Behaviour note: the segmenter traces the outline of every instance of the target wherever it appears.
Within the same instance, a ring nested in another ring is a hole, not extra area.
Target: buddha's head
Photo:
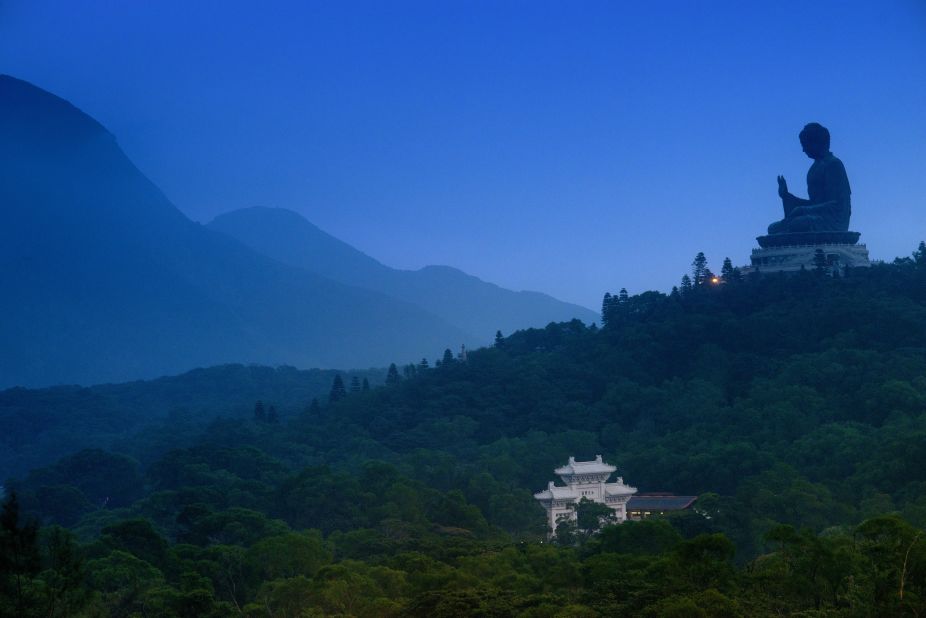
[[[804,152],[811,158],[815,160],[821,159],[829,152],[830,146],[830,135],[828,130],[823,126],[818,123],[813,122],[806,125],[799,134],[799,138]]]

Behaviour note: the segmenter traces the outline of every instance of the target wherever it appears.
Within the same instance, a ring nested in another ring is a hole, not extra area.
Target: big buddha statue
[[[850,195],[851,191],[843,162],[830,152],[830,132],[818,123],[808,123],[798,135],[805,154],[814,161],[807,174],[808,199],[798,197],[789,192],[786,180],[778,175],[778,194],[782,201],[784,218],[769,225],[768,235],[758,238],[761,247],[811,243],[857,243],[859,234],[848,231],[851,212]]]

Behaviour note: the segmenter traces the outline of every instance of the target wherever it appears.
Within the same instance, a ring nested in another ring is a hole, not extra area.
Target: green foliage
[[[911,258],[834,279],[811,272],[788,277],[740,277],[726,260],[721,285],[703,285],[707,260],[694,262],[696,280],[670,296],[655,293],[611,295],[604,329],[571,322],[514,333],[458,362],[450,355],[433,371],[425,364],[389,367],[384,386],[338,398],[333,406],[304,408],[330,385],[297,393],[245,390],[227,417],[197,427],[185,416],[103,450],[81,451],[9,483],[22,502],[7,497],[0,540],[0,615],[313,616],[915,616],[926,611],[926,250],[924,245]],[[642,489],[699,495],[692,509],[612,526],[600,504],[582,502],[549,543],[543,511],[531,496],[570,455],[588,459],[598,453],[617,465],[628,482]],[[278,423],[252,421],[256,399],[281,407]],[[189,383],[186,408],[197,409],[203,389]],[[30,525],[31,513],[44,522],[71,526],[80,542],[60,528]],[[46,407],[75,400],[45,392]]]
[[[588,500],[587,498],[582,498],[576,507],[576,528],[582,534],[585,539],[589,538],[598,533],[601,528],[609,523],[613,522],[614,516],[614,512],[611,508],[604,504]]]
[[[34,592],[30,583],[31,578],[37,574],[40,568],[40,561],[37,543],[37,525],[33,522],[21,522],[19,504],[16,493],[12,492],[3,502],[0,517],[0,595],[0,608],[9,613],[22,615],[29,606],[35,603]]]
[[[620,525],[613,525],[603,528],[600,533],[592,539],[587,548],[594,552],[627,554],[634,555],[657,555],[665,553],[673,549],[682,542],[682,537],[676,529],[666,519],[648,519],[639,521],[628,521]]]
[[[31,470],[47,467],[65,454],[93,448],[109,449],[116,443],[120,452],[131,453],[133,458],[145,465],[157,460],[166,450],[194,444],[207,425],[219,417],[252,418],[255,401],[273,402],[283,417],[296,415],[311,399],[327,397],[336,370],[298,370],[292,367],[264,367],[253,365],[224,365],[191,371],[181,375],[121,384],[105,384],[85,388],[73,386],[31,390],[16,388],[0,391],[0,451],[0,482],[11,477],[21,478]],[[372,385],[382,384],[385,371],[373,369],[365,371],[352,371],[348,374],[368,378]]]
[[[290,532],[282,535],[264,538],[247,549],[246,563],[259,579],[266,580],[294,577],[298,575],[312,575],[330,561],[330,554],[325,548],[321,534],[317,531],[301,533]]]
[[[336,374],[333,380],[331,389],[329,393],[329,403],[334,403],[342,399],[347,396],[347,391],[342,378],[340,374]]]

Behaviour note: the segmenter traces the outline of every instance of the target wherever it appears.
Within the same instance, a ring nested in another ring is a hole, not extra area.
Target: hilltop
[[[198,429],[175,417],[108,452],[87,449],[12,482],[28,512],[73,529],[83,541],[92,590],[111,590],[94,602],[111,609],[121,598],[134,607],[183,608],[195,598],[217,616],[233,613],[236,605],[256,615],[312,607],[344,613],[342,586],[356,591],[351,604],[360,614],[452,616],[489,609],[499,615],[554,616],[565,606],[575,615],[689,615],[772,616],[819,609],[843,615],[899,615],[920,607],[926,588],[926,550],[914,544],[926,522],[926,246],[912,258],[832,277],[815,272],[708,283],[668,295],[652,292],[623,298],[611,306],[602,329],[573,321],[513,333],[462,361],[448,356],[437,366],[408,365],[389,371],[382,386],[313,403],[276,421],[238,412]],[[545,543],[543,512],[532,496],[569,455],[588,460],[597,453],[618,466],[618,474],[638,488],[699,495],[694,508],[667,517],[593,530]],[[148,574],[133,598],[110,576],[115,568]],[[258,389],[241,394],[280,404],[280,393]],[[906,563],[904,602],[895,594],[902,561]],[[198,395],[193,387],[186,403],[195,410]],[[235,566],[234,587],[228,585],[229,564]]]
[[[0,274],[4,287],[0,302],[0,386],[85,385],[170,375],[198,367],[229,363],[287,364],[301,367],[348,368],[383,366],[395,358],[412,359],[449,347],[488,341],[498,327],[474,333],[416,304],[370,289],[359,288],[265,256],[227,235],[190,221],[125,155],[113,135],[98,122],[68,102],[27,82],[3,74],[0,78],[0,193],[4,205],[0,236]],[[560,309],[566,306],[547,297],[527,304],[542,307],[523,323],[528,325],[544,313],[543,302]],[[560,319],[564,312],[551,309],[546,320]],[[589,312],[575,308],[582,318]]]

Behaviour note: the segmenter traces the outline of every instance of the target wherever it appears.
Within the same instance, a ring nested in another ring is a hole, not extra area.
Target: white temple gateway
[[[574,457],[569,458],[567,465],[553,470],[566,483],[566,487],[556,486],[552,480],[546,490],[533,494],[547,512],[551,533],[555,533],[557,523],[563,518],[576,519],[576,507],[582,498],[608,505],[614,512],[615,520],[620,523],[627,519],[627,503],[631,496],[637,492],[637,488],[623,484],[623,477],[617,477],[616,482],[608,483],[608,478],[616,471],[616,467],[602,461],[602,455],[597,455],[594,461],[576,461]]]

